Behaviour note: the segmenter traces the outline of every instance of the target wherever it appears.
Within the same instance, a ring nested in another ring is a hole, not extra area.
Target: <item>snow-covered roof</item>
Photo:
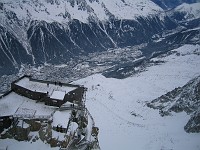
[[[14,114],[18,108],[20,104],[22,104],[26,98],[24,97],[22,97],[13,92],[9,94],[1,99],[0,100],[0,116],[10,116]]]
[[[50,98],[55,99],[59,99],[63,100],[66,93],[62,91],[53,91],[52,96],[51,94]]]
[[[64,111],[56,111],[53,116],[53,120],[52,125],[56,127],[58,124],[58,126],[62,126],[63,128],[67,128],[67,125],[69,120],[71,116],[71,110],[66,110]]]
[[[30,80],[30,78],[25,76],[26,77],[24,77],[20,80],[15,83],[15,84],[30,90],[33,91],[35,91],[43,93],[48,93],[48,94],[50,97],[51,98],[63,100],[64,96],[71,91],[72,91],[78,88],[78,86],[68,86],[65,84],[60,83],[60,84],[58,83],[54,84],[50,82],[49,83],[45,82],[41,82],[33,80]]]
[[[23,115],[34,116],[36,112],[36,110],[32,109],[30,109],[19,107],[15,113],[17,115]]]
[[[41,103],[37,103],[34,101],[28,98],[17,94],[13,92],[11,92],[11,93],[7,95],[0,99],[0,116],[11,116],[15,114],[18,115],[29,115],[31,114],[35,116],[48,116],[54,112],[55,110],[55,108],[51,106],[47,106]]]

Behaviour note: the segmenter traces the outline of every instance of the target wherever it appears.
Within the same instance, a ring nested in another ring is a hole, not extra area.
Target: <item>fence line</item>
[[[49,115],[38,115],[24,114],[14,114],[13,117],[18,118],[23,118],[26,119],[24,118],[35,119],[50,119],[48,118],[52,117],[53,113]]]

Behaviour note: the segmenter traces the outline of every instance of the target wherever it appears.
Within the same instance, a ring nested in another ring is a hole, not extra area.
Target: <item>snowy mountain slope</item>
[[[79,56],[86,55],[93,52],[104,51],[110,48],[123,48],[128,46],[132,46],[149,43],[146,49],[150,49],[147,53],[158,51],[155,47],[165,46],[164,50],[175,46],[176,48],[182,44],[196,44],[199,38],[198,36],[199,32],[198,31],[187,31],[183,33],[174,32],[176,30],[182,25],[174,19],[164,13],[162,9],[150,0],[138,0],[134,1],[130,0],[116,0],[112,1],[102,0],[36,0],[18,0],[14,1],[10,0],[2,0],[0,3],[0,26],[2,29],[0,41],[0,52],[1,56],[0,71],[0,75],[17,73],[23,65],[29,65],[34,66],[43,65],[47,63],[55,65],[60,64],[64,64],[74,58],[79,59]],[[194,22],[189,22],[187,26],[184,25],[185,30],[199,27],[198,19]],[[173,36],[166,38],[168,40],[160,40],[166,37],[159,36],[166,32],[173,32]],[[155,42],[154,35],[159,35],[157,40],[163,41],[161,42]],[[9,39],[15,39],[15,42],[11,43]],[[27,60],[22,60],[19,56],[23,56]],[[3,34],[6,30],[7,35]],[[17,42],[17,46],[13,45]]]
[[[200,16],[200,8],[199,10],[200,6],[200,3],[188,4],[185,3],[181,5],[176,8],[175,7],[175,11],[180,12],[181,14],[181,12],[186,14],[185,17],[186,19],[193,18],[199,18]]]
[[[102,0],[81,0],[83,1],[77,0],[53,0],[37,1],[15,0],[17,1],[8,0],[10,1],[4,0],[2,2],[4,9],[15,12],[17,17],[21,20],[39,20],[49,22],[54,22],[65,23],[72,19],[77,19],[84,23],[88,22],[89,17],[102,21],[109,19],[111,13],[115,17],[119,19],[132,19],[138,16],[142,16],[147,17],[148,15],[155,14],[162,10],[161,8],[149,0],[141,1],[143,0],[130,1],[132,0],[123,0],[125,1],[117,0],[112,1]]]
[[[155,109],[159,109],[161,115],[168,115],[172,112],[171,111],[177,112],[181,112],[184,111],[188,114],[192,114],[192,116],[190,120],[185,127],[185,130],[188,132],[200,132],[199,125],[200,122],[198,120],[199,115],[198,110],[200,106],[200,96],[199,94],[200,76],[199,76],[190,81],[185,85],[182,87],[177,88],[158,98],[149,103],[148,102],[148,106]],[[191,122],[194,121],[193,123]]]
[[[196,19],[200,18],[200,9],[199,11],[200,6],[200,2],[198,3],[188,4],[184,3],[181,5],[170,11],[171,14],[170,15],[171,17],[176,19],[180,21],[183,21]]]
[[[31,55],[28,54],[26,50],[21,44],[16,37],[12,33],[8,32],[6,28],[0,26],[0,50],[1,48],[0,55],[0,69],[3,66],[12,66],[17,69],[19,64],[28,63],[32,63],[31,59]],[[14,71],[12,70],[7,70],[11,73]]]
[[[199,89],[200,81],[200,77],[198,76],[197,76],[182,87],[178,87],[167,93],[155,99],[147,104],[150,107],[155,109],[159,109],[162,116],[166,115],[170,115],[172,111],[175,112],[180,112],[184,111],[188,114],[191,114],[191,117],[188,122],[185,126],[184,128],[186,132],[200,132],[199,127],[200,122],[199,121],[199,114],[200,100]],[[183,52],[181,49],[177,49],[177,55],[184,56],[192,53],[198,55],[200,54],[200,49],[198,48],[192,50],[189,46],[188,49],[187,47]],[[156,58],[155,61],[157,60]]]
[[[8,74],[15,70],[19,70],[22,64],[39,65],[46,63],[58,64],[65,63],[71,59],[80,55],[89,53],[90,52],[106,50],[109,48],[120,47],[124,47],[139,44],[150,41],[150,37],[154,34],[166,30],[174,28],[177,26],[174,22],[167,17],[161,17],[156,15],[155,13],[163,10],[150,1],[124,1],[116,0],[113,6],[109,1],[67,1],[63,0],[55,1],[25,1],[19,0],[17,1],[2,1],[0,9],[0,26],[9,33],[9,37],[2,35],[0,52],[6,60],[2,59],[2,62],[7,62],[7,63],[11,69],[8,70],[4,63],[1,64],[0,74]],[[10,53],[14,59],[18,59],[12,51],[9,43],[2,42],[7,40],[11,36],[19,42],[19,46],[15,48],[19,55],[28,55],[27,61],[23,62],[15,61],[11,58]],[[26,50],[21,51],[21,47]]]
[[[188,3],[189,4],[199,2],[199,0],[175,0],[177,1],[173,0],[151,0],[162,8],[166,10],[168,10],[176,7],[184,3]]]
[[[189,80],[199,75],[200,57],[197,53],[194,53],[195,50],[200,48],[199,45],[186,45],[178,49],[176,49],[170,54],[164,56],[166,57],[156,58],[165,62],[155,66],[148,67],[146,71],[122,80],[111,78],[105,78],[104,76],[97,74],[75,82],[84,85],[88,88],[86,106],[93,115],[94,119],[100,130],[99,135],[99,140],[101,148],[105,150],[110,149],[138,149],[142,150],[148,149],[152,150],[159,149],[179,149],[186,150],[190,149],[197,150],[199,149],[199,142],[200,134],[187,134],[184,130],[184,126],[187,122],[190,116],[185,113],[173,113],[173,116],[167,116],[161,117],[158,111],[147,107],[146,102],[156,98],[177,87],[185,85]],[[155,57],[152,61],[156,61]]]

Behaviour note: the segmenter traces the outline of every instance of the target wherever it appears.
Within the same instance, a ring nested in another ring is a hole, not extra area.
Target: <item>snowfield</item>
[[[22,141],[18,142],[16,140],[10,139],[4,139],[6,140],[1,140],[0,143],[0,149],[3,150],[7,150],[5,149],[12,150],[23,150],[21,149],[26,150],[50,150],[48,149],[55,150],[59,150],[59,148],[51,148],[50,145],[44,143],[40,140],[39,140],[36,142],[31,143]],[[9,149],[8,147],[7,145],[9,145]]]
[[[96,74],[75,82],[76,83],[84,85],[88,88],[86,106],[94,118],[96,126],[100,128],[99,137],[100,146],[102,150],[108,150],[112,149],[119,150],[123,149],[152,150],[160,149],[167,150],[171,149],[176,150],[200,150],[200,134],[189,134],[184,131],[184,126],[190,117],[185,113],[173,113],[173,116],[169,116],[161,117],[158,111],[147,107],[146,102],[154,99],[172,90],[177,87],[182,86],[192,79],[200,74],[200,45],[185,45],[173,51],[173,53],[165,57],[153,58],[152,61],[162,60],[166,62],[159,65],[148,67],[146,71],[128,78],[121,80],[123,79],[106,78],[100,74]]]

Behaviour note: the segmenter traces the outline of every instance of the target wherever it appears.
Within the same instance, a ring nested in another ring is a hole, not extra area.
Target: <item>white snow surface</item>
[[[66,93],[61,91],[53,91],[52,95],[49,97],[53,99],[58,99],[63,100]]]
[[[190,118],[186,113],[173,113],[173,116],[169,116],[161,117],[158,111],[147,107],[146,102],[154,99],[172,90],[177,87],[182,86],[192,79],[200,74],[200,55],[192,54],[195,52],[200,52],[200,45],[186,45],[175,50],[173,50],[181,54],[178,56],[174,53],[166,57],[156,58],[165,61],[165,63],[159,65],[148,67],[146,71],[125,79],[106,78],[100,74],[96,74],[77,81],[75,83],[82,84],[88,88],[86,106],[92,115],[95,121],[95,125],[99,128],[99,139],[101,150],[108,150],[112,149],[119,150],[123,149],[152,150],[162,149],[167,150],[171,149],[176,150],[199,150],[200,146],[200,134],[194,133],[189,134],[184,131],[184,126]]]
[[[80,3],[75,2],[73,7],[70,3],[70,1],[62,0],[56,0],[57,3],[53,0],[54,4],[51,4],[50,1],[42,0],[33,1],[25,0],[2,0],[5,9],[15,12],[17,16],[20,20],[43,20],[47,22],[54,22],[65,23],[73,19],[77,19],[81,21],[86,23],[91,16],[97,20],[107,20],[109,17],[107,13],[107,10],[119,19],[133,19],[138,16],[143,16],[145,17],[153,14],[157,14],[158,12],[163,11],[158,5],[149,0],[123,0],[125,1],[119,0],[100,0],[91,2],[88,0],[77,1]],[[84,5],[83,10],[81,5]]]
[[[67,128],[67,126],[69,119],[71,116],[71,110],[68,110],[64,111],[56,111],[53,116],[53,120],[52,124],[55,128],[56,127],[58,126],[56,125],[61,126],[64,128]]]
[[[60,141],[64,141],[66,139],[65,136],[66,133],[63,133],[52,130],[52,138],[54,138]]]
[[[30,142],[22,141],[17,141],[13,139],[3,139],[5,140],[0,140],[0,149],[5,150],[6,150],[6,147],[9,150],[23,150],[21,149],[26,150],[50,150],[48,149],[55,150],[59,150],[59,147],[53,148],[51,148],[49,144],[46,144],[41,141],[42,140],[37,140],[37,141],[30,144]]]
[[[132,19],[139,16],[145,16],[145,17],[151,14],[156,14],[160,11],[162,11],[162,9],[154,3],[152,1],[148,0],[124,0],[124,2],[121,0],[103,0],[103,1],[105,5],[111,13],[118,17],[120,19]]]

